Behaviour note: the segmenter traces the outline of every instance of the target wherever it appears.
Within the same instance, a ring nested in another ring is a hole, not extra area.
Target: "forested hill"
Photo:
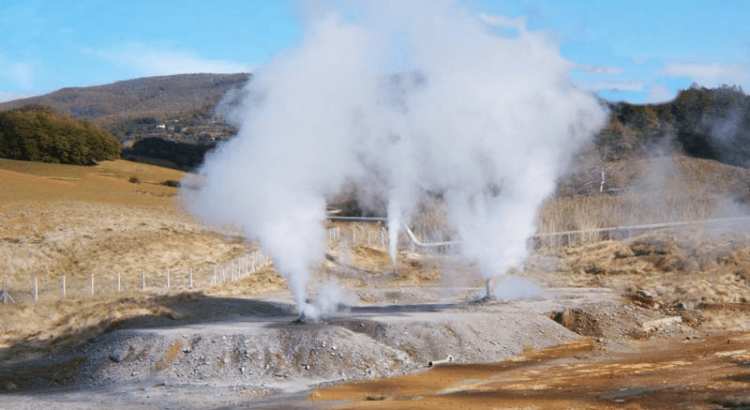
[[[661,104],[639,105],[624,103],[607,103],[611,112],[610,121],[594,141],[601,159],[606,161],[654,156],[670,153],[678,153],[692,157],[715,160],[726,164],[749,168],[750,164],[750,97],[738,86],[727,86],[711,89],[694,85],[680,92],[673,101]]]
[[[93,124],[56,115],[48,106],[29,105],[18,109],[0,112],[0,158],[4,158],[78,165],[91,165],[99,161],[120,158],[120,145],[116,139],[104,130]]]
[[[35,104],[49,106],[58,114],[88,121],[100,126],[117,138],[123,146],[123,158],[142,160],[154,159],[170,161],[174,166],[186,169],[193,168],[202,162],[203,154],[221,140],[234,136],[238,128],[215,117],[216,107],[223,98],[244,87],[252,79],[250,74],[193,74],[143,78],[86,88],[66,88],[46,95],[0,104],[0,111]],[[680,91],[676,99],[668,103],[639,105],[601,101],[610,112],[610,121],[585,150],[581,157],[600,162],[607,162],[676,153],[748,168],[750,164],[750,98],[737,86],[725,86],[711,89],[693,85],[688,89]],[[426,82],[422,76],[415,76],[415,86]],[[392,78],[397,83],[406,77],[397,75]]]
[[[56,113],[96,124],[110,132],[126,147],[142,138],[155,137],[182,142],[194,143],[231,137],[236,128],[214,119],[214,108],[229,90],[242,88],[250,78],[250,73],[232,74],[191,74],[141,78],[85,88],[66,88],[41,96],[1,103],[0,110],[7,110],[33,104],[51,107]]]

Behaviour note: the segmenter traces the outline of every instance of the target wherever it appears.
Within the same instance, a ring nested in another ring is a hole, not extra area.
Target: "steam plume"
[[[553,38],[546,32],[527,32],[523,21],[471,15],[453,1],[358,2],[357,15],[346,20],[338,9],[316,10],[301,44],[276,56],[271,63],[257,71],[245,92],[245,99],[232,118],[241,118],[240,134],[209,156],[200,171],[206,183],[197,195],[186,195],[189,210],[213,223],[240,225],[248,236],[259,239],[294,292],[300,312],[304,312],[310,266],[323,256],[325,196],[351,182],[372,187],[388,199],[389,227],[393,236],[400,219],[407,217],[425,191],[443,193],[450,218],[460,237],[463,256],[477,262],[485,279],[497,277],[526,257],[525,239],[534,233],[534,216],[539,203],[552,192],[557,175],[580,144],[604,124],[605,114],[593,96],[573,87],[567,76],[573,65],[561,57]],[[496,23],[511,31],[495,30]],[[396,65],[400,75],[390,75]]]

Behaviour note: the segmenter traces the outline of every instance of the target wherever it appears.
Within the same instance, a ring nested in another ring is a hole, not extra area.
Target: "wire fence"
[[[340,227],[332,227],[328,229],[328,235],[329,245],[340,243],[364,245],[371,247],[375,247],[383,249],[387,249],[389,240],[387,228],[379,226],[369,229],[360,225],[350,224],[350,226]]]
[[[253,274],[259,270],[272,264],[272,260],[259,250],[223,263],[176,269],[165,268],[161,271],[142,271],[113,272],[85,277],[77,276],[73,277],[67,276],[58,277],[29,275],[24,279],[4,280],[0,289],[0,303],[34,302],[48,300],[72,299],[142,292],[160,292],[173,290],[202,289],[238,280]],[[536,235],[529,239],[529,248],[569,246],[577,242],[597,241],[605,239],[622,239],[646,232],[668,229],[688,229],[692,231],[711,229],[737,229],[750,230],[750,218],[730,218],[696,221],[617,227]],[[388,231],[379,220],[372,218],[374,223],[352,223],[329,227],[327,233],[330,247],[340,244],[369,246],[387,250],[389,246]],[[408,230],[398,236],[398,248],[424,253],[445,253],[453,246],[461,244],[457,242],[429,242]]]
[[[210,265],[199,268],[165,269],[161,271],[142,270],[138,272],[113,272],[83,277],[79,276],[65,276],[57,277],[28,275],[25,280],[3,281],[0,290],[0,303],[18,303],[105,296],[142,292],[149,292],[153,293],[174,290],[203,289],[229,282],[236,281],[253,274],[259,270],[272,264],[272,260],[262,252],[256,251],[223,263]]]
[[[208,289],[215,286],[239,280],[255,273],[265,267],[272,265],[272,259],[260,251],[256,251],[222,263],[204,264],[198,267],[168,268],[159,271],[149,270],[129,270],[96,274],[85,276],[69,276],[35,275],[31,273],[22,279],[3,280],[0,289],[0,303],[20,303],[113,296],[141,293],[154,293],[171,291]],[[352,225],[343,227],[338,226],[329,228],[327,234],[330,246],[342,243],[349,245],[356,244],[387,249],[388,243],[387,229],[380,227],[376,229],[363,226]]]

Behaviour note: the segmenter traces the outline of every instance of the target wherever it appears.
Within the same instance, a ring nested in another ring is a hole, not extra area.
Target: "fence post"
[[[117,282],[117,288],[119,294],[121,291],[121,272],[118,271]]]
[[[193,286],[193,280],[192,267],[189,267],[189,288],[192,288]]]
[[[8,294],[7,289],[7,279],[3,281],[3,284],[2,293],[0,293],[0,299],[2,299],[2,303],[6,304],[9,303],[15,303],[11,296]]]
[[[90,293],[92,297],[94,294],[94,276],[93,273],[90,277]]]
[[[65,276],[62,276],[62,282],[61,286],[62,292],[62,297],[65,298],[66,294],[66,283]]]
[[[166,270],[166,288],[169,289],[170,287],[170,271],[168,267]]]
[[[33,299],[35,302],[38,301],[38,284],[37,279],[35,276],[33,283]]]
[[[141,291],[145,291],[146,288],[145,283],[145,271],[142,270],[141,279]]]

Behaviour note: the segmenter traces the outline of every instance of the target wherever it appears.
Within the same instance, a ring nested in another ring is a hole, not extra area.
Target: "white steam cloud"
[[[259,239],[294,292],[300,312],[304,311],[311,266],[324,255],[325,194],[340,190],[347,182],[369,187],[388,199],[391,234],[401,221],[407,222],[412,209],[426,191],[443,193],[449,217],[460,237],[462,255],[477,263],[484,279],[497,278],[526,257],[526,239],[533,234],[536,208],[553,191],[557,177],[580,145],[605,123],[605,113],[592,94],[574,88],[567,75],[576,66],[562,58],[557,45],[547,32],[527,32],[522,21],[472,16],[451,1],[359,2],[356,18],[345,19],[337,9],[317,13],[308,26],[302,44],[277,56],[256,72],[234,117],[242,119],[239,134],[207,159],[201,170],[206,182],[198,194],[185,193],[189,210],[213,223],[240,225],[248,236]],[[499,36],[490,24],[510,22],[518,35]],[[394,54],[408,60],[407,70],[391,76]]]

